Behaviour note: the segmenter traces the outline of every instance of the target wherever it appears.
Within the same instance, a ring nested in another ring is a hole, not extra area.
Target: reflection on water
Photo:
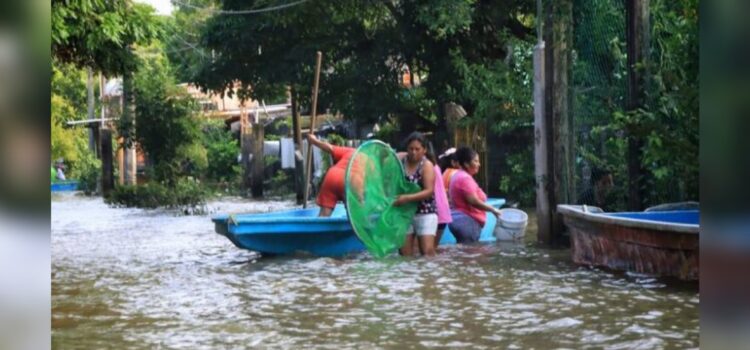
[[[340,259],[305,257],[264,258],[233,246],[227,239],[214,233],[209,216],[179,216],[175,212],[109,208],[99,199],[64,196],[52,198],[52,308],[53,346],[61,348],[249,348],[412,348],[433,347],[484,349],[507,348],[605,348],[620,349],[689,348],[698,346],[698,292],[694,285],[687,286],[644,276],[618,274],[571,265],[568,251],[544,249],[528,244],[498,244],[444,248],[435,259],[403,259],[395,256],[378,262],[366,254]],[[267,211],[268,203],[225,201],[212,203],[210,207],[221,212]],[[271,210],[289,207],[292,203],[272,202]]]

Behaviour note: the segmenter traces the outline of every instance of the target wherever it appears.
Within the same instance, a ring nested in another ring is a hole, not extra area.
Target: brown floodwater
[[[678,349],[699,347],[699,297],[696,285],[638,275],[613,272],[572,265],[568,249],[550,249],[532,244],[536,228],[531,225],[525,243],[496,243],[442,248],[438,257],[432,259],[391,257],[379,261],[365,253],[338,259],[303,256],[267,258],[235,247],[226,238],[214,233],[210,215],[185,216],[176,211],[110,208],[99,199],[57,194],[52,198],[52,345],[56,348],[235,348],[386,349],[437,348],[498,349],[600,348],[619,349]],[[208,203],[211,212],[269,211],[293,206],[290,201],[259,202],[224,200]]]

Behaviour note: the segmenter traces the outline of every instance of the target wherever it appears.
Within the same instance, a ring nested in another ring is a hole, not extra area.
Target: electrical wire
[[[280,5],[257,9],[245,10],[212,10],[211,12],[215,14],[224,15],[241,15],[254,14],[275,11],[280,10],[298,5],[306,2],[311,0],[300,0],[291,3]],[[190,8],[201,10],[210,10],[210,9],[175,0],[172,0],[173,3]]]

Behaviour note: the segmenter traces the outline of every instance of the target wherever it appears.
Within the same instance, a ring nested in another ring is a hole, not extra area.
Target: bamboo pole
[[[314,82],[311,115],[310,133],[314,133],[315,128],[316,116],[317,102],[319,83],[320,70],[321,68],[322,54],[319,50],[316,55],[316,60],[315,77]],[[306,175],[304,187],[305,187],[305,192],[303,204],[303,208],[307,208],[307,202],[309,197],[312,165],[312,144],[308,142],[305,167],[306,167],[305,173]]]

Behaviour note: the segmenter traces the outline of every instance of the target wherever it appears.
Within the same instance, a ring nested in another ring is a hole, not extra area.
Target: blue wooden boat
[[[700,214],[698,209],[680,210],[665,210],[675,206],[660,207],[644,212],[627,212],[607,213],[598,208],[575,205],[558,205],[558,211],[562,216],[570,234],[572,259],[576,264],[601,266],[617,270],[631,271],[650,275],[675,277],[685,280],[697,280],[699,276],[699,226]]]
[[[322,218],[317,216],[320,209],[315,208],[290,210],[272,213],[219,215],[212,218],[216,232],[225,236],[238,247],[255,251],[266,254],[291,254],[299,252],[303,252],[319,256],[339,256],[362,251],[366,249],[354,232],[348,219],[344,205],[339,203],[333,211],[332,216]],[[487,220],[480,237],[480,241],[495,241],[493,232],[496,221],[495,215],[487,215]],[[455,244],[456,240],[447,228],[441,240],[441,244]],[[505,199],[488,199],[488,203],[498,208],[505,203]]]
[[[74,180],[68,180],[66,181],[62,181],[52,182],[51,185],[51,192],[75,191],[78,189],[78,181]]]

